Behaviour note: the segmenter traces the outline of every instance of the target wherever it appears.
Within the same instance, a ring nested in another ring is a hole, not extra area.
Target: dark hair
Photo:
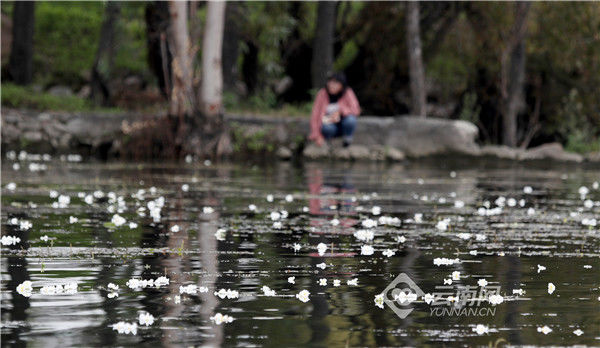
[[[327,82],[331,80],[335,80],[341,83],[343,86],[342,90],[344,90],[347,86],[347,82],[345,74],[342,72],[330,72],[327,74],[327,78],[326,82]]]

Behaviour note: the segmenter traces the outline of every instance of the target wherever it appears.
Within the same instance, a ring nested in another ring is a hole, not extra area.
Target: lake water
[[[56,160],[45,162],[46,170],[31,172],[27,161],[20,161],[20,170],[13,170],[13,159],[2,162],[2,235],[21,238],[15,245],[2,245],[1,272],[2,346],[60,347],[149,345],[156,346],[389,346],[600,345],[600,233],[591,221],[598,216],[600,195],[593,182],[600,180],[600,168],[546,163],[526,165],[510,162],[442,158],[396,164],[348,163],[188,164],[166,163],[74,163]],[[376,304],[376,299],[402,272],[407,276],[384,295],[403,314],[401,319],[387,303]],[[130,279],[156,279],[167,276],[168,284],[129,287]],[[54,291],[47,286],[76,282],[76,291]],[[17,291],[17,286],[29,279],[33,288],[28,297]],[[148,312],[154,319],[152,325],[141,325],[139,316]],[[135,332],[125,333],[124,326],[137,324]],[[301,302],[303,289],[309,291],[308,301]],[[233,318],[221,323],[217,313]],[[445,258],[452,264],[435,265]],[[118,290],[108,288],[109,282],[119,286]],[[427,293],[435,302],[424,300]]]

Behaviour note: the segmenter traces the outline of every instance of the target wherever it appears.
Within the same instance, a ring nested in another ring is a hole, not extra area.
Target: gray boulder
[[[571,153],[564,150],[563,146],[559,143],[555,142],[541,145],[527,150],[519,156],[519,160],[543,160],[548,159],[560,161],[576,162],[578,163],[583,161],[583,156],[575,153]]]

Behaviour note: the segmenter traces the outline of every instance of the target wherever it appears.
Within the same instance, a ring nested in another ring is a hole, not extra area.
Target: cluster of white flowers
[[[496,305],[502,303],[504,300],[503,296],[498,294],[493,294],[495,295],[490,295],[488,298],[488,302],[493,305]]]
[[[118,293],[119,286],[113,283],[109,283],[107,286],[107,287],[110,291],[107,296],[109,298],[114,298],[119,296]]]
[[[40,293],[43,295],[50,295],[69,294],[73,294],[77,293],[78,289],[78,285],[74,282],[70,282],[70,283],[63,284],[49,285],[44,286],[40,289]]]
[[[597,224],[597,220],[594,218],[583,218],[581,222],[582,225],[591,227],[595,227]]]
[[[117,214],[116,214],[111,218],[111,222],[117,227],[119,227],[123,225],[127,222],[126,219],[121,216]]]
[[[121,321],[117,323],[112,325],[112,329],[116,331],[120,334],[128,334],[137,335],[137,327],[138,329],[137,323],[129,323]]]
[[[164,206],[165,202],[165,198],[161,196],[154,200],[149,201],[146,205],[154,222],[159,222],[161,219],[161,211]]]
[[[445,218],[445,219],[438,221],[438,223],[436,225],[436,229],[437,229],[441,231],[446,231],[448,228],[450,222],[450,218]]]
[[[435,266],[446,265],[452,265],[456,263],[458,263],[461,261],[457,258],[453,259],[445,258],[435,258],[433,262]]]
[[[373,246],[369,245],[362,245],[361,248],[361,255],[367,255],[365,256],[373,255],[374,251],[374,250]]]
[[[366,219],[362,221],[361,224],[364,228],[373,228],[377,227],[377,221],[372,219]]]
[[[537,332],[540,332],[546,335],[551,332],[554,331],[546,325],[542,327],[537,327]]]
[[[477,326],[473,328],[473,331],[477,333],[479,335],[481,335],[489,333],[489,327],[482,324],[478,324],[479,325],[475,325]]]
[[[389,258],[390,257],[394,256],[396,253],[396,251],[389,249],[387,249],[382,252],[383,255]]]
[[[382,216],[380,218],[379,216],[378,223],[379,225],[396,226],[400,226],[402,222],[402,220],[396,217]]]
[[[223,288],[218,291],[219,292],[214,292],[214,294],[222,299],[226,298],[230,299],[234,299],[239,297],[239,292],[235,290],[227,289],[223,289]]]
[[[198,293],[204,293],[208,292],[208,288],[203,286],[199,287],[198,286],[194,284],[184,286],[180,286],[179,290],[180,294],[185,294],[194,295]]]
[[[320,256],[323,256],[325,253],[327,249],[327,245],[323,243],[319,243],[317,246],[317,250]]]
[[[128,280],[126,284],[129,288],[133,289],[137,289],[150,287],[154,287],[159,288],[165,286],[169,284],[169,278],[164,276],[160,276],[156,280],[152,279],[142,279],[132,278]]]
[[[28,297],[30,297],[32,293],[33,290],[32,283],[31,281],[24,281],[24,282],[18,285],[16,289],[17,292],[23,296]]]
[[[358,240],[366,242],[370,241],[374,239],[374,232],[371,230],[370,230],[361,229],[354,232],[354,238],[355,236]]]
[[[153,324],[155,319],[154,316],[149,313],[145,312],[139,314],[138,319],[139,325],[142,325],[149,326]]]
[[[210,317],[210,320],[214,322],[215,322],[216,325],[220,325],[223,323],[231,323],[234,319],[234,318],[228,315],[224,315],[220,313],[216,313],[215,315]]]
[[[264,286],[263,285],[262,290],[265,296],[276,296],[276,292],[268,287],[269,286]]]
[[[1,237],[1,244],[5,246],[14,245],[18,244],[21,240],[19,237],[13,236],[7,236],[5,235]]]

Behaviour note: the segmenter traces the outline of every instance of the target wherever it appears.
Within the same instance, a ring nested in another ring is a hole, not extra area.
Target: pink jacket
[[[325,88],[321,88],[317,94],[312,110],[311,120],[310,121],[311,132],[309,138],[311,140],[316,141],[323,138],[322,133],[321,135],[322,120],[329,102],[329,98]],[[359,103],[353,91],[350,87],[347,87],[345,92],[339,100],[338,99],[339,110],[342,116],[353,115],[358,116],[361,110]]]

